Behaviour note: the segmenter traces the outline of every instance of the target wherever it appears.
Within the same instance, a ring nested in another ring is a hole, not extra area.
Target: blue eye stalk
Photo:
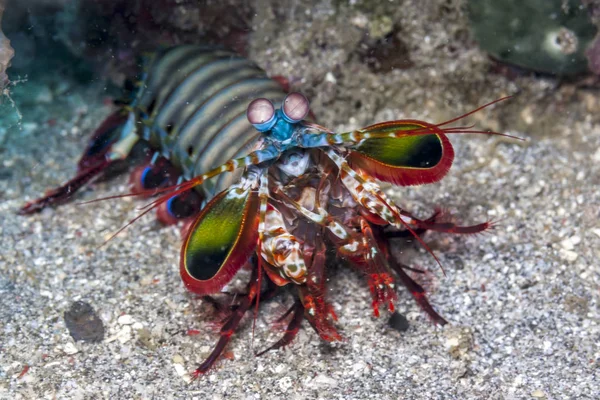
[[[256,99],[249,104],[247,111],[247,117],[250,123],[259,131],[263,133],[270,132],[270,137],[278,141],[284,141],[291,138],[293,131],[294,125],[304,120],[309,111],[309,103],[306,97],[299,93],[290,93],[284,99],[280,108],[276,110],[273,105],[268,99],[262,98]]]

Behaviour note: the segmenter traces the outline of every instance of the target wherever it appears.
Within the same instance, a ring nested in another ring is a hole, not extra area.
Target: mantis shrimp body
[[[376,180],[403,186],[426,184],[441,180],[449,170],[455,155],[447,134],[483,132],[466,127],[446,127],[462,117],[438,124],[415,120],[386,121],[348,132],[337,133],[304,119],[309,113],[309,101],[300,93],[285,93],[281,86],[248,60],[227,51],[198,46],[180,46],[157,52],[149,61],[130,101],[113,114],[96,131],[79,163],[79,174],[66,184],[23,206],[21,213],[30,213],[63,201],[113,163],[126,159],[141,142],[152,150],[146,161],[132,172],[133,195],[159,195],[141,214],[156,208],[159,220],[170,223],[183,219],[189,221],[181,251],[180,274],[187,289],[211,301],[244,265],[252,271],[245,293],[233,305],[222,306],[228,310],[215,349],[195,371],[195,376],[209,370],[224,350],[248,310],[288,286],[295,302],[281,319],[289,319],[285,336],[261,353],[287,345],[292,341],[305,319],[324,341],[337,341],[343,339],[336,326],[337,317],[327,295],[328,248],[362,274],[371,293],[373,312],[378,317],[382,308],[394,311],[398,285],[404,285],[435,323],[447,323],[430,305],[422,287],[406,271],[423,272],[402,264],[391,255],[392,238],[411,235],[431,252],[420,237],[426,230],[463,234],[477,233],[489,228],[490,222],[463,227],[444,220],[438,212],[423,221],[389,200]]]
[[[149,145],[153,151],[151,159],[131,173],[135,190],[149,190],[189,179],[234,157],[243,155],[251,151],[260,135],[246,119],[246,109],[249,102],[258,97],[264,97],[276,102],[283,100],[285,93],[280,84],[270,78],[252,62],[230,51],[195,45],[183,45],[165,49],[149,55],[125,105],[109,116],[95,132],[78,164],[79,170],[75,178],[36,201],[29,203],[22,209],[23,213],[35,212],[49,205],[62,202],[70,197],[72,193],[105,171],[110,165],[129,158],[136,146]],[[159,211],[158,216],[163,222],[173,223],[175,219],[189,213],[192,205],[228,186],[237,178],[238,176],[222,176],[216,183],[210,182],[198,188],[199,196],[195,194],[173,200]]]

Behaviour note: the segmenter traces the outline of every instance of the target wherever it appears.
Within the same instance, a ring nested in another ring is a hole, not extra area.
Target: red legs
[[[217,318],[216,324],[222,324],[230,317],[231,313],[239,308],[239,303],[236,302],[236,299],[241,296],[245,296],[245,294],[226,292],[221,292],[219,296],[225,296],[225,300],[211,295],[199,296],[196,298],[200,299],[213,307]],[[261,293],[261,298],[264,302],[270,300],[279,293],[276,286],[268,279],[266,281],[269,285],[269,287]],[[284,320],[287,314],[280,318]]]
[[[216,313],[220,315],[225,314],[229,316],[228,314],[236,309],[238,305],[231,302],[225,302],[212,296],[207,295],[198,297],[204,302],[209,304],[213,306]],[[234,298],[234,294],[224,293],[233,296]]]
[[[374,315],[379,317],[379,309],[382,304],[387,304],[389,312],[394,312],[394,303],[397,299],[397,295],[395,291],[394,281],[389,272],[389,268],[384,254],[380,250],[370,225],[365,218],[359,217],[358,221],[362,234],[362,248],[355,248],[355,254],[348,253],[349,257],[358,263],[359,268],[363,269],[368,275],[368,283],[373,299],[373,304]],[[320,203],[320,194],[328,178],[329,173],[325,171],[319,183],[316,193],[315,210],[321,210]],[[360,247],[359,241],[350,232],[346,232],[347,237],[341,241],[350,246],[355,243]],[[327,225],[333,233],[336,227],[335,219],[329,216],[328,217],[331,221]],[[349,248],[344,250],[349,252]]]
[[[421,274],[425,273],[425,271],[407,266],[397,261],[394,257],[389,254],[389,237],[388,232],[384,231],[382,227],[375,227],[374,236],[386,259],[390,268],[394,270],[397,277],[409,291],[419,305],[430,317],[435,323],[442,325],[447,324],[446,320],[437,313],[433,308],[426,297],[426,293],[422,286],[420,285],[408,275],[405,271],[406,270]],[[437,214],[435,214],[429,219],[434,219]]]
[[[199,375],[207,372],[212,367],[224,350],[231,338],[238,328],[246,312],[250,310],[258,297],[259,293],[263,301],[269,300],[276,296],[279,292],[277,287],[267,279],[268,287],[264,292],[260,293],[260,282],[258,278],[257,260],[254,258],[248,262],[252,264],[252,274],[245,294],[239,295],[240,302],[223,302],[218,300],[212,296],[202,296],[203,300],[213,305],[219,314],[226,314],[226,317],[222,319],[222,325],[219,332],[220,336],[212,352],[198,368],[194,371],[193,376],[195,379]],[[278,348],[288,343],[294,338],[295,334],[291,335],[286,334],[278,343],[283,343],[280,345],[274,346],[271,348]],[[301,320],[297,322],[299,328]],[[281,318],[286,318],[286,314]],[[236,293],[232,296],[238,296]],[[288,330],[292,329],[288,326]]]
[[[442,214],[441,210],[436,210],[433,215],[425,220],[421,220],[404,210],[400,210],[400,214],[404,217],[406,217],[406,222],[414,227],[413,232],[420,236],[427,231],[433,231],[445,233],[462,234],[478,234],[494,228],[496,221],[486,221],[486,222],[470,226],[459,226],[452,222],[447,221],[443,223],[439,221]],[[397,238],[412,237],[413,233],[407,230],[395,229],[387,229],[384,233],[385,238]]]
[[[441,213],[440,211],[436,211],[433,216],[425,220],[417,219],[408,212],[403,210],[399,213],[405,217],[409,217],[408,223],[417,227],[417,229],[425,231],[428,230],[445,233],[464,234],[477,234],[493,227],[494,223],[490,221],[470,226],[459,226],[452,222],[435,222]]]
[[[432,216],[425,220],[419,220],[407,212],[402,210],[401,215],[410,219],[409,224],[417,227],[414,231],[419,235],[429,230],[440,232],[462,234],[474,234],[482,232],[493,227],[493,222],[487,222],[471,226],[458,226],[451,222],[436,222],[442,213],[438,210]],[[399,279],[410,292],[419,305],[429,316],[436,324],[444,325],[448,322],[436,312],[428,301],[425,290],[404,271],[409,270],[418,273],[424,273],[424,271],[412,268],[399,262],[390,256],[388,259],[391,267],[396,273]],[[387,250],[388,246],[387,241],[392,238],[399,237],[410,237],[414,235],[411,232],[403,230],[391,231],[385,231],[381,229],[378,236],[383,243],[382,246]]]
[[[232,292],[221,292],[218,296],[225,296],[225,299],[218,298],[214,296],[210,295],[199,296],[196,298],[211,305],[218,315],[224,315],[223,321],[227,319],[230,313],[236,310],[240,304],[236,303],[236,299],[241,296],[246,296],[243,294]],[[268,288],[261,293],[261,300],[268,301],[275,297],[279,292],[276,287],[271,281],[267,279]],[[280,318],[284,319],[287,315],[285,315]]]
[[[309,321],[324,340],[340,340],[341,338],[329,320],[331,318],[336,318],[331,306],[325,302],[324,275],[325,247],[321,244],[318,251],[314,252],[311,265],[308,270],[312,273],[309,277],[312,283],[300,286],[300,299],[291,311],[295,314],[289,324],[286,334],[276,343],[261,353],[284,346],[290,343],[296,335],[300,326],[301,322],[305,315]],[[258,226],[259,236],[258,240],[259,249],[258,253],[261,258],[255,261],[251,280],[248,285],[248,293],[242,297],[241,301],[234,306],[230,306],[232,312],[224,321],[217,344],[210,355],[197,369],[194,373],[195,377],[205,372],[213,365],[228,343],[244,315],[255,303],[257,308],[260,294],[260,283],[262,255],[261,246],[266,228],[265,219],[268,203],[268,183],[267,176],[263,173],[259,178],[260,185],[259,190],[259,222]],[[214,303],[214,299],[208,298]],[[219,308],[225,308],[221,304]]]
[[[318,245],[313,254],[312,260],[309,269],[309,273],[306,285],[299,286],[300,299],[304,309],[304,316],[321,338],[329,342],[342,340],[342,338],[331,321],[337,321],[337,316],[334,311],[332,306],[326,300],[326,284],[325,272],[326,248],[323,241],[317,241]]]
[[[310,247],[312,254],[310,265],[308,269],[308,274],[306,286],[299,289],[305,317],[321,338],[327,341],[339,341],[343,339],[332,323],[332,321],[337,321],[337,316],[331,305],[326,302],[326,279],[325,272],[326,250],[324,241],[314,238]],[[329,178],[329,172],[324,172],[317,187],[315,195],[315,210],[321,210],[321,198],[325,185]],[[323,228],[318,234],[323,235]],[[294,321],[296,316],[290,323],[290,326]],[[309,252],[306,252],[307,257]]]
[[[368,281],[373,300],[372,304],[375,317],[379,317],[379,309],[381,305],[387,304],[389,312],[395,312],[394,303],[397,299],[395,288],[394,280],[389,272],[389,265],[385,255],[381,250],[374,235],[370,225],[365,219],[361,217],[360,222],[361,231],[365,242],[365,259],[367,260],[368,276]]]
[[[322,242],[320,246],[314,253],[310,269],[309,282],[299,287],[301,298],[278,320],[281,321],[291,314],[292,316],[285,333],[276,343],[256,355],[260,356],[269,351],[281,348],[291,343],[296,336],[305,317],[324,340],[330,341],[341,340],[341,337],[330,321],[338,319],[332,308],[325,300],[324,270],[325,254],[326,248]],[[258,269],[254,268],[247,292],[238,304],[225,304],[208,295],[202,298],[214,305],[218,311],[229,311],[230,315],[224,319],[220,332],[220,337],[210,356],[194,371],[194,377],[206,372],[212,367],[229,342],[231,337],[238,327],[244,315],[255,303],[259,292]],[[260,296],[264,300],[268,300],[277,293],[276,287],[273,285]]]
[[[266,349],[256,354],[256,356],[260,356],[272,350],[275,350],[286,346],[290,344],[296,336],[298,332],[302,322],[304,318],[304,307],[300,301],[296,301],[292,307],[286,311],[284,315],[277,320],[282,321],[290,314],[292,314],[292,317],[282,338],[281,338],[275,343]]]
[[[232,307],[231,313],[225,320],[220,330],[220,336],[218,341],[210,355],[198,367],[193,373],[193,378],[197,378],[201,374],[206,373],[213,365],[217,360],[234,334],[246,312],[250,309],[259,291],[257,276],[257,269],[253,267],[253,271],[249,282],[247,286],[247,292],[242,298],[235,308]]]
[[[367,218],[360,216],[358,220],[361,230],[362,236],[357,238],[355,233],[349,230],[317,206],[316,212],[311,212],[285,194],[281,188],[276,188],[274,192],[285,200],[284,203],[293,207],[310,220],[325,227],[335,236],[334,241],[341,243],[340,253],[353,261],[369,275],[369,285],[373,298],[374,315],[379,316],[379,306],[388,303],[389,310],[393,312],[393,304],[396,297],[393,279],[390,275],[390,265],[388,264],[387,243],[381,243],[386,253],[382,253]],[[426,220],[417,219],[407,212],[401,210],[391,203],[376,185],[366,179],[350,168],[346,161],[332,150],[325,152],[337,166],[342,174],[342,181],[357,202],[361,204],[371,213],[377,216],[385,223],[389,223],[398,228],[403,228],[415,238],[437,259],[426,244],[418,236],[428,230],[452,233],[472,234],[484,231],[491,226],[491,222],[466,227],[462,227],[450,222],[437,222],[440,213],[436,212],[433,216]],[[398,277],[414,296],[417,302],[435,322],[442,324],[446,322],[432,307],[426,298],[424,289],[405,273],[403,265],[397,263],[392,259],[392,267],[396,272]]]
[[[406,288],[410,291],[415,300],[419,305],[430,317],[434,322],[441,325],[444,325],[448,322],[435,311],[427,299],[425,290],[404,271],[404,269],[414,270],[394,260],[393,257],[390,257],[390,265]]]
[[[311,264],[309,268],[309,275],[306,285],[299,286],[300,295],[300,299],[295,302],[293,306],[286,311],[278,320],[279,323],[292,314],[284,335],[275,343],[266,349],[255,355],[260,356],[270,351],[284,347],[290,344],[298,334],[302,321],[306,318],[321,338],[327,341],[336,341],[341,340],[341,337],[331,322],[331,320],[337,321],[337,317],[330,304],[325,301],[325,284],[324,276],[325,248],[322,241],[318,250],[314,252]]]
[[[331,305],[325,301],[325,290],[311,290],[306,287],[302,286],[299,289],[301,302],[305,311],[303,315],[323,340],[330,342],[343,340],[341,336],[331,321],[337,321],[337,317]]]
[[[385,234],[385,237],[389,239],[394,238],[411,238],[413,237],[413,233],[407,230],[402,230],[394,228],[395,229],[386,230],[384,234]],[[428,229],[420,228],[416,228],[418,229],[413,229],[414,233],[420,236],[424,234],[427,230]]]
[[[429,218],[425,220],[419,220],[407,212],[402,210],[401,215],[410,219],[408,223],[417,227],[414,231],[419,235],[429,230],[446,233],[465,234],[475,234],[483,232],[494,227],[494,222],[490,221],[471,226],[459,226],[451,222],[437,222],[441,214],[441,211],[437,211]],[[423,273],[424,271],[412,268],[398,262],[392,257],[388,257],[390,265],[397,275],[399,279],[411,293],[419,305],[430,317],[434,322],[441,325],[445,325],[448,322],[435,311],[427,299],[425,290],[404,271],[409,270],[418,273]],[[392,231],[384,231],[381,229],[379,237],[385,242],[391,238],[398,237],[405,237],[414,236],[411,232],[402,230]],[[387,243],[383,244],[384,248],[387,248]]]
[[[295,309],[295,307],[293,306],[286,311],[278,318],[275,320],[275,324],[281,324]]]
[[[399,238],[412,237],[413,233],[407,230],[400,230],[396,228],[391,229],[387,229],[382,233],[387,239],[394,238]],[[436,210],[433,215],[423,222],[434,223],[441,214],[441,210]],[[420,236],[428,230],[424,228],[416,228],[412,230],[416,233],[416,234]],[[401,211],[401,214],[404,214],[406,212]]]

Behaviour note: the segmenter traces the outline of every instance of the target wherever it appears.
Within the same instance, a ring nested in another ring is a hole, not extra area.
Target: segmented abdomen
[[[141,82],[141,87],[132,105],[143,128],[138,127],[138,133],[175,166],[181,169],[183,178],[189,179],[223,163],[229,159],[247,154],[260,135],[248,121],[245,114],[247,106],[253,99],[261,97],[267,98],[277,104],[283,100],[285,93],[279,84],[270,78],[253,62],[226,50],[194,45],[183,45],[156,52],[147,62]],[[225,174],[215,184],[203,185],[205,190],[210,194],[228,187],[237,175]]]

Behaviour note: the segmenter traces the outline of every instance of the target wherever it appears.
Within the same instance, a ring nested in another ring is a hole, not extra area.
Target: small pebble
[[[535,398],[546,398],[546,393],[541,390],[536,390],[532,392],[531,391],[531,396]]]
[[[578,253],[577,253],[573,251],[562,249],[560,249],[559,254],[561,258],[562,259],[569,262],[573,262],[576,261],[578,257]]]
[[[184,364],[184,362],[185,362],[183,358],[180,354],[176,354],[175,356],[174,354],[172,361],[176,364]]]
[[[122,344],[126,343],[132,339],[132,330],[131,326],[127,325],[125,325],[117,335],[117,340]]]
[[[66,354],[71,355],[78,353],[79,351],[75,345],[75,344],[70,342],[63,346],[63,350]]]
[[[291,377],[287,376],[284,377],[278,380],[278,385],[280,389],[284,392],[286,392],[292,387],[293,383]]]
[[[317,384],[333,387],[337,386],[338,384],[337,380],[334,379],[323,374],[319,374],[314,378],[313,382]]]
[[[130,315],[125,314],[118,317],[117,322],[118,324],[123,325],[130,325],[134,323],[134,320],[132,316]]]

